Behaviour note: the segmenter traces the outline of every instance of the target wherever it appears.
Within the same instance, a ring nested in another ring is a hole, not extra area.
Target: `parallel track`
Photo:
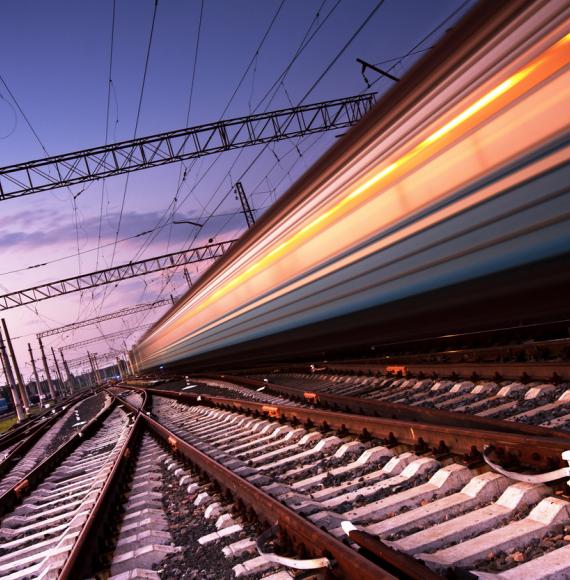
[[[393,530],[379,536],[400,539],[417,523],[444,524],[442,507],[450,501],[457,506],[448,513],[464,519],[466,530],[470,519],[469,512],[493,502],[500,506],[529,487],[518,504],[525,524],[549,505],[556,512],[553,521],[538,527],[534,538],[551,535],[565,522],[570,523],[570,504],[543,486],[517,483],[498,474],[481,475],[481,453],[485,445],[492,445],[504,462],[517,458],[523,471],[526,461],[544,469],[560,463],[562,452],[570,448],[570,437],[562,439],[445,427],[437,429],[431,424],[406,426],[395,420],[362,417],[303,407],[280,406],[202,395],[152,389],[144,389],[155,398],[152,419],[144,419],[176,449],[196,465],[210,465],[209,475],[225,490],[235,471],[307,519],[327,528],[333,537],[343,538],[342,520],[353,520],[362,530],[348,530],[351,541],[365,545],[381,558],[384,568],[394,567],[411,575],[405,549],[394,551],[379,539],[375,529]],[[367,466],[366,456],[334,455],[345,444],[337,439],[354,437],[348,448],[358,449],[354,435],[374,443],[383,460],[376,458]],[[483,526],[479,540],[485,546],[495,528],[514,533],[514,546],[523,549],[526,541],[515,532],[521,526],[508,513],[492,525]],[[442,564],[435,555],[423,558],[436,570],[443,573],[455,564]],[[440,542],[439,551],[467,534],[460,530]],[[470,560],[457,564],[467,569],[473,565],[482,566],[479,552],[474,551]],[[467,495],[478,485],[487,490],[467,501]],[[337,473],[336,489],[328,489],[332,472]],[[409,577],[429,577],[427,568],[422,568],[423,575]],[[211,467],[216,460],[226,468]],[[168,405],[164,397],[179,400]],[[532,448],[534,453],[526,453],[524,448]],[[531,510],[542,502],[536,513]]]

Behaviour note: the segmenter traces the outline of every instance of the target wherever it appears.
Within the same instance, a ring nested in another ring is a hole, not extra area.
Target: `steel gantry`
[[[155,323],[148,323],[133,328],[127,329],[123,329],[119,331],[112,333],[104,335],[98,336],[75,343],[70,344],[66,344],[58,349],[61,351],[72,349],[76,349],[93,343],[98,342],[105,340],[110,340],[116,338],[121,338],[129,335],[137,331],[145,329],[150,327]]]
[[[331,130],[344,128],[355,124],[371,107],[374,101],[374,94],[365,94],[242,117],[183,129],[13,165],[0,168],[0,200],[5,200],[65,186],[87,182],[111,176],[230,150]]]
[[[128,279],[184,265],[218,258],[226,252],[235,240],[230,240],[222,242],[214,243],[180,252],[176,252],[134,262],[111,268],[60,280],[22,290],[0,295],[0,311],[44,300],[66,294],[117,282]]]
[[[117,356],[122,354],[122,351],[118,350],[112,350],[102,355],[96,355],[99,362],[104,363],[102,362],[114,361]],[[90,362],[89,355],[86,355],[81,357],[67,361],[67,363],[70,368],[74,368],[84,366]]]
[[[127,307],[114,312],[103,315],[93,318],[68,324],[60,327],[43,331],[37,334],[37,338],[42,338],[71,331],[88,326],[138,313],[167,305],[171,305],[175,303],[175,297],[171,297],[148,303],[139,304],[131,307]]]

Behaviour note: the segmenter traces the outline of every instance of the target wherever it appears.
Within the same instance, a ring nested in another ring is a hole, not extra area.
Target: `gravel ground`
[[[405,481],[398,485],[378,490],[374,494],[366,496],[357,495],[352,501],[347,501],[337,506],[334,511],[338,513],[343,513],[358,507],[375,502],[389,496],[420,485],[427,482],[430,478],[440,467],[434,467],[422,475]],[[365,520],[362,524],[366,524]]]
[[[553,390],[534,399],[526,400],[523,398],[525,393],[518,393],[519,397],[512,397],[503,402],[513,399],[519,400],[516,406],[510,409],[501,411],[492,415],[492,418],[497,419],[504,419],[533,409],[540,406],[553,402],[559,398],[569,387],[569,383],[562,383]],[[478,408],[477,411],[481,411]]]
[[[222,552],[222,547],[226,545],[248,537],[256,537],[258,533],[253,527],[244,527],[244,531],[222,542],[216,542],[202,546],[198,543],[198,539],[205,535],[216,531],[215,520],[206,520],[203,516],[204,508],[195,506],[186,491],[186,486],[180,486],[175,476],[162,465],[163,485],[161,491],[163,495],[163,506],[169,522],[169,528],[175,544],[183,547],[182,551],[170,555],[162,561],[157,571],[162,579],[221,580],[234,578],[232,567],[252,556],[227,560]]]
[[[527,424],[535,425],[539,425],[544,422],[557,418],[564,415],[570,414],[570,403],[565,403],[556,408],[546,411],[542,411],[532,416],[528,417],[522,417],[516,421]]]
[[[475,564],[471,569],[495,573],[502,572],[541,556],[549,552],[567,545],[570,543],[570,525],[560,525],[554,530],[540,539],[535,539],[531,541],[529,545],[522,549],[514,548],[506,552],[501,551],[488,554],[486,559]]]
[[[105,393],[100,393],[90,397],[79,403],[75,409],[68,417],[62,426],[58,433],[46,448],[44,457],[47,457],[59,448],[66,440],[80,429],[83,425],[73,426],[78,422],[77,417],[78,412],[81,421],[86,423],[90,420],[103,408],[105,397]]]
[[[197,386],[184,392],[187,392],[198,395],[203,395],[216,396],[234,399],[242,399],[244,398],[240,393],[219,387],[208,385],[198,382],[193,381],[192,384]],[[161,390],[166,390],[181,391],[187,384],[183,381],[179,381],[172,383],[166,383],[152,387]]]
[[[163,494],[163,507],[168,519],[170,532],[173,538],[175,545],[184,547],[181,552],[169,555],[161,563],[158,572],[161,578],[168,579],[174,578],[189,579],[198,579],[231,578],[231,568],[226,566],[223,557],[218,550],[212,550],[210,546],[200,546],[197,542],[198,538],[215,530],[213,525],[203,520],[199,509],[194,506],[184,487],[179,486],[177,481],[173,474],[162,467],[163,484],[161,490]]]
[[[363,449],[355,453],[348,452],[341,458],[330,457],[325,454],[319,454],[319,460],[315,455],[311,461],[315,463],[293,475],[286,476],[287,471],[295,468],[295,466],[289,466],[287,470],[282,471],[278,470],[273,473],[277,480],[290,483],[306,479],[318,474],[350,463],[356,460],[363,453]],[[342,442],[347,443],[351,439],[346,439]]]

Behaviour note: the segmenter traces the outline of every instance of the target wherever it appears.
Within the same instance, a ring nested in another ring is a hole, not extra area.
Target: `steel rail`
[[[68,456],[87,438],[95,431],[99,428],[111,412],[116,404],[115,400],[108,407],[104,408],[94,417],[83,428],[73,435],[56,450],[35,467],[22,479],[5,492],[0,498],[0,518],[7,514],[23,497],[29,489],[33,488],[62,461],[62,459]]]
[[[57,417],[61,414],[62,407],[67,407],[74,404],[89,393],[83,392],[79,392],[69,398],[59,402],[38,415],[33,416],[21,424],[7,431],[0,436],[0,451],[25,437],[31,434],[43,419],[51,420],[50,415]]]
[[[426,376],[436,375],[441,376],[455,374],[459,377],[467,379],[475,375],[490,378],[497,375],[504,379],[519,380],[526,374],[530,379],[550,381],[555,377],[566,380],[570,379],[570,363],[555,361],[551,362],[531,363],[503,362],[499,363],[489,362],[456,362],[434,363],[414,362],[406,361],[405,357],[393,356],[390,364],[376,363],[359,363],[355,361],[347,363],[327,363],[327,368],[332,372],[336,370],[350,370],[357,371],[362,370],[379,371],[385,373],[395,366],[402,367],[404,373],[408,372],[416,376],[422,374]]]
[[[306,407],[258,403],[249,401],[206,395],[198,395],[186,392],[144,388],[150,394],[174,399],[193,404],[198,402],[203,405],[207,404],[224,409],[311,426],[318,426],[325,430],[347,431],[357,436],[384,440],[392,444],[404,444],[415,447],[419,452],[425,452],[431,449],[434,453],[443,455],[452,454],[458,455],[482,463],[483,450],[491,445],[497,453],[518,462],[542,468],[548,465],[550,469],[563,466],[562,453],[570,448],[570,434],[556,431],[553,437],[473,428],[469,426],[449,425],[424,422],[411,422],[407,419],[378,417]]]
[[[407,554],[393,550],[377,537],[362,530],[355,529],[350,531],[347,535],[351,541],[355,543],[367,552],[376,557],[388,562],[397,569],[405,569],[407,573],[406,577],[412,580],[435,580],[442,577],[432,571],[417,560]]]
[[[419,376],[423,375],[427,377],[435,375],[442,377],[454,375],[464,379],[469,379],[475,376],[488,378],[490,380],[499,376],[501,380],[520,380],[524,375],[529,380],[542,380],[549,381],[555,378],[566,380],[570,379],[570,361],[515,362],[471,361],[465,360],[434,362],[422,360],[431,357],[458,357],[483,355],[487,353],[499,355],[510,350],[514,352],[524,351],[523,347],[512,346],[508,348],[491,347],[466,349],[454,351],[406,355],[390,355],[389,361],[376,359],[372,359],[318,362],[313,360],[314,365],[332,374],[344,371],[355,372],[390,374],[395,374]],[[309,364],[291,363],[276,363],[255,368],[229,370],[228,373],[237,372],[241,375],[258,374],[271,374],[277,367],[281,372],[300,373],[308,373]],[[526,351],[530,352],[530,346],[537,348],[552,346],[552,341],[538,341],[527,347]],[[560,349],[570,345],[570,341],[565,340],[554,346]]]
[[[192,378],[206,377],[223,380],[254,389],[264,386],[266,391],[282,395],[294,400],[310,403],[320,408],[353,413],[361,415],[404,420],[415,423],[429,423],[440,426],[463,427],[492,431],[550,438],[570,437],[570,435],[560,431],[537,426],[500,420],[455,412],[410,405],[384,402],[384,401],[324,393],[314,390],[310,391],[245,377],[222,374],[191,374]]]
[[[139,410],[124,401],[111,392],[106,390],[113,398],[114,404],[123,405],[135,414],[135,421],[97,498],[58,576],[60,580],[72,580],[90,577],[95,571],[91,569],[92,563],[96,558],[100,548],[108,538],[108,531],[107,524],[110,516],[119,502],[122,490],[121,484],[125,479],[130,463],[134,460],[136,447],[139,443],[143,427]],[[144,392],[142,410],[146,408],[147,396]]]
[[[164,426],[157,420],[142,412],[137,416],[143,419],[147,427],[170,447],[174,453],[178,453],[219,485],[225,492],[242,501],[247,507],[255,512],[260,520],[272,525],[277,521],[280,527],[293,541],[293,545],[303,546],[308,552],[322,556],[331,556],[335,560],[342,578],[358,580],[396,580],[393,575],[318,527],[232,471],[187,442]],[[149,389],[129,389],[160,395],[162,392]],[[135,411],[136,407],[121,399],[122,403]]]

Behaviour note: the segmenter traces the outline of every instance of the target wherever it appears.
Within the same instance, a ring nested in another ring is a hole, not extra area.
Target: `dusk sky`
[[[247,226],[231,187],[240,177],[258,216],[278,197],[336,140],[336,131],[272,144],[248,172],[241,176],[260,150],[258,146],[184,163],[188,176],[181,184],[181,163],[130,174],[116,250],[114,244],[126,179],[125,175],[0,202],[0,288],[1,294],[64,278],[205,243],[210,238],[220,241],[238,236]],[[201,0],[159,0],[136,137],[185,127],[192,88],[189,126],[296,105],[377,5],[379,0],[205,0],[196,57]],[[110,105],[106,131],[113,1],[13,0],[2,3],[2,32],[0,43],[0,137],[0,166],[105,144],[133,137],[155,0],[116,0]],[[472,3],[459,0],[386,0],[307,98],[305,103],[350,96],[367,90],[356,57],[379,64],[400,77],[424,52],[398,60],[455,11],[455,15],[417,49],[428,49]],[[3,312],[13,336],[26,381],[31,373],[26,344],[31,341],[37,353],[36,332],[187,290],[183,276],[168,272],[78,293]],[[150,322],[164,309],[46,339],[54,347]],[[287,66],[308,31],[309,36],[326,20],[291,68],[271,100],[262,98]],[[203,220],[220,206],[202,230],[186,225],[171,225],[173,219]],[[110,347],[122,348],[121,340],[108,343],[101,341],[89,347],[92,352],[106,353]],[[384,78],[372,88],[381,94],[392,82]],[[85,355],[85,348],[66,352],[69,359]],[[257,55],[256,51],[273,18],[274,23]],[[194,280],[202,268],[193,266],[188,269]],[[246,69],[247,73],[234,98],[229,101]],[[23,111],[40,140],[32,132],[18,107]],[[369,81],[376,80],[377,74],[367,70]],[[136,235],[161,226],[154,234]],[[179,187],[177,207],[171,204]],[[129,346],[140,333],[126,339]]]

